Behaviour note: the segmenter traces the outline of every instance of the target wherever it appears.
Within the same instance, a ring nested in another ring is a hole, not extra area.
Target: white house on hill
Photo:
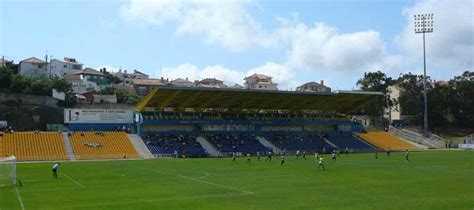
[[[78,62],[77,61],[77,60],[73,58],[69,58],[65,57],[63,60],[53,59],[52,59],[50,63],[50,67],[51,75],[56,76],[62,77],[63,75],[68,74],[75,73],[83,69],[83,64]]]
[[[188,78],[185,79],[179,78],[176,79],[171,81],[170,84],[175,87],[193,87],[194,85],[194,83],[188,80]]]
[[[298,87],[297,87],[296,91],[305,92],[331,92],[331,88],[330,88],[325,85],[323,80],[322,79],[320,83],[314,82],[309,82],[302,85]]]
[[[47,67],[47,63],[44,61],[35,57],[32,57],[27,59],[20,61],[19,66],[19,70],[20,74],[28,77],[32,77],[47,76],[48,74]]]
[[[195,81],[195,85],[196,87],[209,88],[225,88],[226,86],[223,82],[223,81],[213,78],[207,78],[200,81]]]
[[[277,90],[277,84],[272,82],[272,77],[261,74],[256,74],[256,73],[252,75],[245,78],[244,77],[245,82],[245,86],[247,89],[266,90]]]

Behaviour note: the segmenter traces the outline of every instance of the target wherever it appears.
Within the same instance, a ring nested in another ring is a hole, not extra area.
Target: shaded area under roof
[[[274,91],[258,90],[236,89],[223,89],[168,87],[160,87],[154,89],[135,106],[136,111],[144,111],[145,107],[160,111],[165,108],[172,108],[176,110],[183,110],[186,108],[193,108],[197,110],[209,108],[218,109],[225,109],[237,111],[240,110],[287,110],[291,111],[310,110],[314,110],[328,112],[335,112],[343,114],[348,114],[375,98],[382,96],[382,92],[350,91],[339,91],[332,93],[315,93],[288,91]]]

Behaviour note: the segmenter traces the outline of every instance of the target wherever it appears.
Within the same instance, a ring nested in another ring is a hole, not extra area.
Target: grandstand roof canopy
[[[308,110],[314,110],[340,113],[345,114],[350,113],[369,101],[374,98],[382,96],[382,92],[352,91],[336,91],[332,93],[315,93],[288,91],[244,90],[246,89],[202,88],[164,87],[160,87],[153,90],[136,105],[136,111],[145,111],[151,108],[158,111],[167,108],[172,108],[176,110],[183,110],[186,108],[193,108],[197,110],[209,108],[217,109],[240,110],[287,110],[291,111]]]

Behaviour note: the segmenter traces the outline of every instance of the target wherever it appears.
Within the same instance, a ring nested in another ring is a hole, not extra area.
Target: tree
[[[110,95],[115,94],[116,90],[116,88],[108,86],[108,87],[103,88],[100,92],[100,94],[106,95]]]
[[[86,91],[90,91],[94,93],[95,95],[97,92],[94,87],[88,87],[87,86]]]
[[[115,94],[117,98],[117,103],[132,104],[138,103],[139,102],[141,98],[132,90],[122,89],[111,87],[106,87],[100,91],[100,94],[106,94],[111,95]]]
[[[452,90],[450,86],[445,85],[441,85],[435,84],[432,90],[428,92],[428,121],[431,128],[441,127],[449,124],[449,118],[451,114],[450,107],[450,99],[452,94]]]
[[[457,122],[458,126],[474,128],[474,72],[466,71],[461,75],[456,77],[449,82],[452,92],[451,96],[449,98],[450,105],[452,113]]]
[[[6,61],[5,63],[5,67],[10,68],[12,71],[13,69],[13,74],[15,74],[19,73],[19,64],[16,64],[12,61]]]
[[[72,88],[71,83],[70,83],[66,80],[62,78],[61,78],[56,77],[51,80],[51,87],[56,90],[61,92],[68,93]]]
[[[400,106],[402,110],[401,115],[414,115],[417,123],[421,123],[423,120],[424,107],[423,88],[423,76],[410,73],[401,74],[397,81],[397,83],[402,90],[399,100]],[[426,80],[427,92],[432,86],[431,79],[428,76]]]
[[[19,74],[18,74],[11,76],[10,91],[13,93],[24,93],[28,94],[31,93],[31,83],[30,79]]]
[[[50,95],[51,93],[51,83],[47,78],[43,77],[36,77],[30,80],[31,84],[30,83],[31,88],[31,92],[34,94],[41,95]]]
[[[117,89],[115,93],[116,93],[118,103],[131,104],[135,104],[139,102],[141,98],[137,95],[135,91],[128,90],[122,89]]]
[[[390,99],[390,93],[388,87],[394,84],[394,80],[390,77],[389,77],[384,73],[380,71],[375,72],[366,72],[363,77],[357,81],[357,85],[360,86],[361,90],[368,91],[375,91],[382,92],[383,97],[378,98],[372,103],[367,104],[364,108],[367,112],[367,114],[374,116],[380,115],[384,109],[390,108],[394,106],[397,102],[396,100]]]
[[[72,107],[77,104],[77,102],[76,98],[74,94],[66,94],[66,97],[64,101],[59,101],[58,104],[59,106],[64,107]]]
[[[108,81],[110,82],[108,83],[115,84],[119,84],[123,81],[121,79],[116,76],[111,74],[107,72],[106,76]]]
[[[11,82],[11,78],[12,80],[13,75],[15,75],[15,71],[13,68],[6,66],[0,68],[0,90],[5,90],[9,88],[10,88]]]

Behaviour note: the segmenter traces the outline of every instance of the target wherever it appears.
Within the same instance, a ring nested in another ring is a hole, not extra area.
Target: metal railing
[[[433,135],[428,138],[425,137],[421,134],[410,130],[403,130],[390,126],[389,129],[390,133],[391,133],[400,138],[417,143],[418,144],[427,146],[431,148],[439,148],[443,147],[444,141],[442,138],[436,135]]]
[[[474,134],[471,134],[464,137],[464,142],[469,143],[474,143]]]

